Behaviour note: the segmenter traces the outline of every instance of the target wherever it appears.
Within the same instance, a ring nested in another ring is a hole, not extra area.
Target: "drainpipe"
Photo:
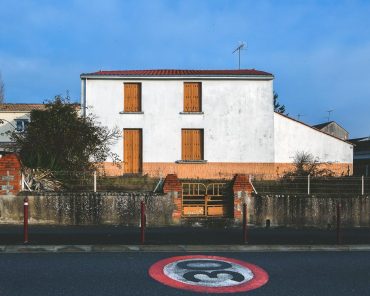
[[[86,117],[86,108],[87,110],[86,101],[86,92],[87,78],[83,78],[81,81],[81,98],[82,116],[85,117]]]

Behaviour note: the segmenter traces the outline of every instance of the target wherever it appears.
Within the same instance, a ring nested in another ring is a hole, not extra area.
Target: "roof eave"
[[[218,80],[222,79],[243,80],[273,80],[274,78],[273,74],[269,75],[131,75],[109,74],[104,75],[84,73],[80,75],[80,79],[128,79],[132,80],[137,79],[137,80],[164,79],[168,80],[198,79],[211,79]]]

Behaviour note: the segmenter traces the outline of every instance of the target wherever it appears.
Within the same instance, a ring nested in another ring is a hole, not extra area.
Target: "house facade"
[[[313,125],[313,127],[328,134],[332,135],[343,140],[348,140],[349,138],[349,133],[341,126],[336,122],[334,121],[329,121],[331,122],[320,123],[322,124]]]
[[[22,132],[26,129],[28,124],[30,120],[30,114],[32,110],[45,110],[45,104],[23,104],[19,103],[13,104],[5,103],[7,104],[0,104],[0,153],[6,153],[8,149],[7,148],[11,142],[10,133],[14,131],[18,132]]]
[[[276,176],[291,168],[295,153],[302,151],[309,152],[322,161],[332,163],[337,174],[352,173],[352,144],[314,129],[309,126],[275,113],[273,107],[273,75],[269,73],[252,69],[253,70],[171,70],[103,71],[81,74],[81,108],[83,114],[93,113],[102,124],[111,128],[118,127],[122,132],[122,139],[112,147],[112,151],[118,154],[123,161],[120,169],[108,161],[104,165],[108,174],[115,175],[140,173],[152,176],[165,176],[169,174],[177,174],[179,178],[203,178],[207,179],[230,178],[236,174],[256,174]]]

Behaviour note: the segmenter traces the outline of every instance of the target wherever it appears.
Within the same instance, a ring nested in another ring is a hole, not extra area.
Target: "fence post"
[[[25,197],[24,200],[24,244],[27,244],[28,242],[28,208],[29,204],[28,201],[28,197]]]
[[[22,171],[21,178],[21,191],[24,191],[25,189],[25,183],[24,185],[25,181],[25,176],[23,172]]]
[[[145,205],[144,201],[141,201],[141,243],[144,244],[145,242],[145,230],[146,220],[145,209]]]
[[[94,192],[98,191],[97,190],[97,175],[95,170],[94,172]]]
[[[362,174],[362,181],[361,194],[364,195],[365,194],[364,189],[364,177]]]
[[[243,203],[243,243],[247,243],[247,204],[245,203]]]
[[[310,175],[308,175],[307,178],[307,186],[308,184],[307,191],[308,195],[310,195]]]
[[[340,244],[341,242],[340,224],[341,220],[340,222],[341,216],[341,205],[339,201],[337,204],[337,222],[336,220],[337,224],[337,233],[336,231],[337,244]]]

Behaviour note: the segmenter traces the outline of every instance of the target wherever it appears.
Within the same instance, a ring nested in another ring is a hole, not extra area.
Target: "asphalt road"
[[[198,294],[165,286],[149,277],[148,272],[149,267],[159,260],[170,257],[190,254],[126,252],[128,253],[95,253],[23,254],[0,254],[0,294],[9,296],[18,295],[66,295],[70,296],[77,295],[190,295]],[[276,252],[274,253],[220,253],[212,255],[227,257],[245,261],[262,267],[269,275],[269,283],[255,290],[236,294],[241,295],[296,295],[370,295],[370,252]]]

